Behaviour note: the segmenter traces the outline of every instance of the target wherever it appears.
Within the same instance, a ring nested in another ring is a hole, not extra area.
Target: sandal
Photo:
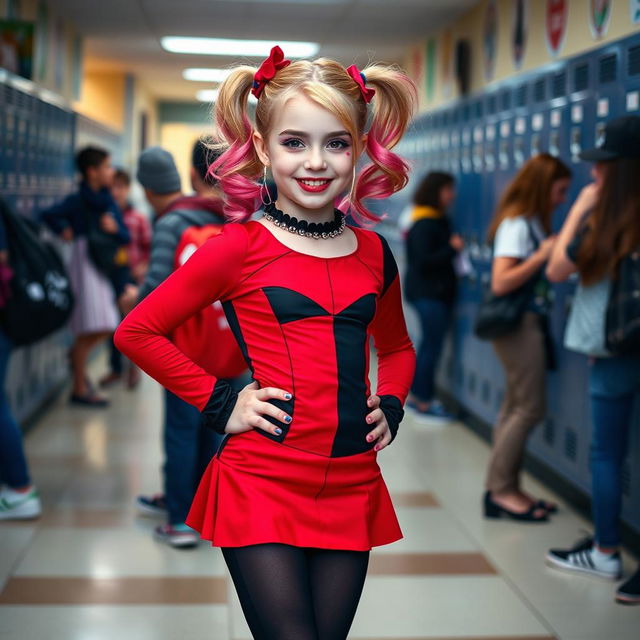
[[[533,515],[542,509],[538,503],[532,504],[528,511],[521,513],[514,512],[494,502],[491,497],[491,493],[487,491],[484,497],[484,517],[491,519],[499,519],[505,516],[516,521],[541,523],[542,522],[548,522],[548,512],[545,510],[543,515]]]

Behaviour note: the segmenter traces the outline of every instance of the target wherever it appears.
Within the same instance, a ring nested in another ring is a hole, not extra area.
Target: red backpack
[[[178,348],[203,369],[219,378],[235,378],[246,370],[247,366],[236,340],[230,328],[220,302],[216,302],[189,319],[174,331],[172,338]],[[178,269],[190,258],[192,254],[210,238],[220,234],[223,228],[222,224],[210,224],[201,227],[193,226],[189,227],[183,232],[175,252],[174,269]]]

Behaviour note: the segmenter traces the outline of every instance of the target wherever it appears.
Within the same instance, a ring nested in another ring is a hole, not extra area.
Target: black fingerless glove
[[[403,406],[399,399],[392,395],[380,395],[380,408],[384,414],[388,424],[392,437],[392,441],[394,440],[398,431],[400,422],[402,421],[404,414]]]
[[[238,394],[226,380],[219,379],[216,383],[207,404],[201,412],[202,418],[202,424],[220,434],[224,434],[226,425],[237,401]]]

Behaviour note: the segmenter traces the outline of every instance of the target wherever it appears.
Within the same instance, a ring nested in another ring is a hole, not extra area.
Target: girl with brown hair
[[[548,513],[555,511],[555,506],[532,498],[521,489],[519,477],[528,435],[545,415],[545,373],[548,363],[545,330],[549,305],[548,286],[541,273],[556,241],[550,234],[553,210],[564,201],[572,172],[558,159],[544,152],[532,158],[525,164],[504,192],[489,230],[489,237],[494,243],[491,289],[494,295],[503,296],[529,284],[533,278],[537,281],[532,298],[517,329],[491,342],[505,370],[506,386],[503,403],[493,433],[493,447],[488,471],[484,501],[484,517],[495,518],[506,516],[520,521],[535,522],[548,521]]]
[[[578,272],[580,281],[565,334],[565,347],[590,356],[589,388],[593,427],[591,451],[592,505],[595,534],[579,542],[570,550],[552,549],[547,555],[547,564],[556,568],[618,580],[622,574],[619,522],[622,500],[622,466],[626,456],[635,395],[640,391],[640,359],[635,355],[612,354],[607,347],[605,336],[605,318],[612,284],[618,276],[621,261],[640,249],[640,116],[624,116],[608,122],[601,147],[581,153],[581,159],[594,162],[594,182],[584,188],[572,208],[560,233],[547,270],[549,279],[559,282]],[[627,604],[640,604],[640,570],[617,590],[616,601]]]

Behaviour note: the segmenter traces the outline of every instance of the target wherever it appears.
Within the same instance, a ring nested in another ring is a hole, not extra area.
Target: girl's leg
[[[421,403],[428,405],[433,399],[435,386],[434,381],[438,363],[447,331],[450,325],[451,312],[449,307],[441,301],[428,299],[421,299],[414,302],[413,305],[419,315],[421,328],[421,340],[416,359],[416,371],[412,387],[412,395]]]
[[[591,454],[593,513],[596,543],[604,550],[615,550],[620,543],[619,522],[622,500],[622,465],[627,454],[629,433],[638,374],[630,368],[624,359],[610,358],[595,361],[590,370],[590,390],[593,427]]]
[[[309,571],[314,610],[319,640],[346,640],[360,599],[368,567],[369,552],[316,549],[309,549]]]
[[[246,619],[255,640],[321,640],[317,632],[310,586],[307,553],[305,549],[282,544],[262,544],[242,547],[222,547],[222,552],[235,586]]]
[[[89,392],[87,385],[86,366],[88,357],[92,349],[109,336],[109,332],[99,332],[77,336],[71,350],[71,361],[73,373],[73,394],[79,396],[86,396]]]
[[[28,468],[23,446],[21,431],[13,416],[5,390],[6,373],[8,366],[11,349],[11,344],[4,333],[0,332],[0,484],[7,484],[10,488],[19,490],[29,488],[31,484]]]

